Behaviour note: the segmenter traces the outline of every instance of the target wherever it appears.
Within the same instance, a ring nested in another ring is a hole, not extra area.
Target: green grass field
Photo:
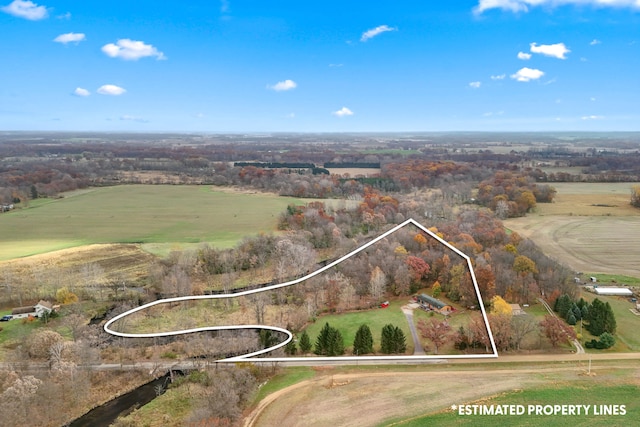
[[[181,244],[196,244],[207,242],[217,247],[232,247],[245,236],[275,230],[279,214],[291,203],[302,203],[296,199],[264,194],[239,194],[214,191],[210,186],[129,185],[101,188],[81,192],[66,198],[38,200],[27,208],[3,214],[0,223],[0,261],[72,247],[96,243],[126,243],[135,242],[146,243],[159,252]]]
[[[640,401],[637,397],[638,387],[634,385],[627,385],[605,386],[601,384],[586,384],[578,385],[563,385],[512,392],[490,399],[482,400],[481,405],[523,405],[526,411],[529,405],[591,405],[589,415],[529,415],[525,414],[521,415],[461,415],[457,412],[450,410],[432,415],[415,418],[405,422],[397,422],[389,425],[405,427],[457,425],[480,426],[500,425],[501,426],[597,426],[610,425],[614,426],[635,425],[636,421],[640,415]],[[625,405],[625,415],[594,415],[594,405]],[[464,405],[468,402],[459,402]]]
[[[607,274],[591,273],[585,273],[583,277],[596,277],[599,283],[602,284],[621,286],[621,285],[636,286],[640,286],[640,278],[622,275]]]
[[[605,302],[609,302],[614,312],[617,327],[616,330],[616,344],[610,350],[587,350],[590,352],[601,352],[605,351],[614,352],[640,351],[640,336],[637,332],[640,327],[640,317],[634,314],[629,310],[635,306],[625,298],[612,296],[598,296],[589,292],[584,291],[580,294],[587,301],[592,302],[596,297]],[[593,338],[588,332],[584,331],[584,339],[589,340]]]
[[[407,354],[412,354],[414,346],[408,324],[405,316],[400,307],[408,302],[407,298],[402,300],[391,301],[389,308],[366,310],[340,314],[325,315],[318,318],[315,323],[310,325],[306,330],[313,345],[322,327],[327,323],[336,328],[340,331],[343,337],[347,356],[350,355],[356,333],[359,327],[363,324],[367,324],[372,332],[374,343],[374,350],[378,352],[380,345],[381,333],[383,326],[390,323],[401,328],[405,334],[407,347]]]

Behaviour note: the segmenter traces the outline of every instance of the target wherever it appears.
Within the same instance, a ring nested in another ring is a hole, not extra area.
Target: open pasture
[[[94,189],[69,197],[37,203],[28,208],[4,214],[0,217],[0,261],[95,243],[150,243],[157,252],[205,242],[217,247],[232,247],[245,236],[275,230],[279,214],[291,203],[300,202],[296,199],[267,194],[241,194],[216,191],[210,186],[164,186],[132,185]]]
[[[525,367],[484,365],[480,368],[465,367],[460,370],[449,365],[419,366],[412,372],[402,372],[395,366],[390,370],[378,369],[374,372],[349,368],[346,372],[328,370],[312,379],[303,381],[267,397],[244,423],[246,427],[307,425],[312,426],[377,426],[400,425],[404,426],[447,425],[585,425],[594,426],[603,425],[604,419],[593,414],[582,417],[543,416],[539,417],[499,416],[488,417],[459,415],[451,410],[451,405],[470,404],[579,404],[627,405],[628,415],[614,418],[621,425],[628,425],[637,415],[640,408],[634,394],[638,386],[638,368],[630,361],[616,361],[611,366],[596,361],[591,368],[595,375],[586,375],[587,365],[573,362],[530,365]]]
[[[629,205],[631,183],[610,183],[606,184],[584,183],[564,183],[554,186],[558,191],[556,198],[552,204],[538,204],[535,212],[521,218],[511,219],[505,222],[505,226],[525,237],[531,238],[546,254],[557,259],[577,271],[596,273],[621,274],[634,277],[640,277],[640,268],[637,263],[638,253],[637,237],[640,233],[640,210]]]

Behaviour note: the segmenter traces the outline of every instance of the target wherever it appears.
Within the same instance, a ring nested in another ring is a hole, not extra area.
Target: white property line
[[[232,298],[281,288],[298,284],[318,275],[355,255],[411,223],[466,260],[471,276],[477,298],[490,341],[492,350],[492,354],[450,355],[389,356],[303,357],[269,358],[260,358],[259,361],[271,361],[275,362],[312,360],[326,361],[383,360],[415,360],[453,358],[493,358],[498,356],[496,347],[470,258],[465,254],[416,221],[411,218],[396,226],[344,256],[311,273],[300,278],[282,283],[235,293],[227,294],[204,295],[177,297],[158,300],[143,305],[127,311],[106,322],[103,329],[111,335],[128,338],[148,338],[172,336],[207,331],[246,329],[263,329],[280,332],[287,334],[287,339],[281,343],[261,350],[230,358],[219,360],[219,362],[235,362],[249,359],[285,346],[293,339],[292,333],[286,329],[267,325],[238,325],[203,327],[175,331],[155,333],[122,333],[109,328],[113,323],[134,313],[160,304],[194,300]]]

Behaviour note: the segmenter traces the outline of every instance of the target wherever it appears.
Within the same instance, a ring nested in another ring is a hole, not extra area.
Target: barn
[[[598,286],[594,288],[594,292],[599,295],[608,296],[633,296],[633,292],[628,288],[616,287],[611,287],[607,286],[607,287]]]
[[[448,314],[455,310],[452,306],[446,303],[428,295],[424,294],[421,294],[415,297],[415,299],[420,305],[423,309],[436,311],[442,314]]]
[[[12,310],[12,315],[14,319],[33,317],[39,318],[43,316],[51,313],[55,308],[51,303],[47,301],[41,300],[34,306],[19,307]]]

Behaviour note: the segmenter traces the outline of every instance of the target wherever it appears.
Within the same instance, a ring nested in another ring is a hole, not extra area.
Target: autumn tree
[[[631,189],[631,197],[630,204],[635,207],[640,207],[640,185],[633,185]]]
[[[511,316],[512,312],[511,305],[504,300],[501,296],[497,295],[491,299],[491,313],[499,315],[507,315]]]
[[[449,341],[451,337],[450,332],[451,332],[451,328],[446,319],[440,320],[435,317],[431,317],[428,321],[421,319],[418,323],[418,329],[420,332],[422,337],[428,339],[434,345],[434,354],[438,354],[438,349],[442,347],[445,343]]]
[[[432,286],[432,295],[434,298],[438,298],[440,295],[442,291],[439,281],[436,281]]]
[[[65,287],[60,288],[56,293],[56,301],[61,304],[70,304],[75,303],[79,300],[76,294],[72,292],[65,286]]]
[[[359,355],[373,353],[373,337],[370,329],[368,325],[364,324],[359,327],[356,333],[354,340],[353,347],[353,354]]]
[[[509,349],[511,342],[512,331],[511,328],[511,320],[512,316],[509,314],[496,314],[490,313],[488,318],[495,344],[498,351],[505,351]]]
[[[553,347],[557,347],[558,344],[571,342],[572,340],[576,339],[576,334],[573,328],[568,325],[562,320],[555,316],[546,315],[544,319],[540,322],[540,326],[543,332],[550,342]]]
[[[473,345],[480,345],[484,347],[486,352],[489,352],[491,342],[485,321],[481,315],[477,315],[472,317],[469,326],[469,332],[472,338],[470,340]]]
[[[430,268],[426,261],[420,257],[412,256],[408,256],[405,260],[405,262],[409,267],[412,273],[413,278],[414,282],[418,283],[429,274]]]

